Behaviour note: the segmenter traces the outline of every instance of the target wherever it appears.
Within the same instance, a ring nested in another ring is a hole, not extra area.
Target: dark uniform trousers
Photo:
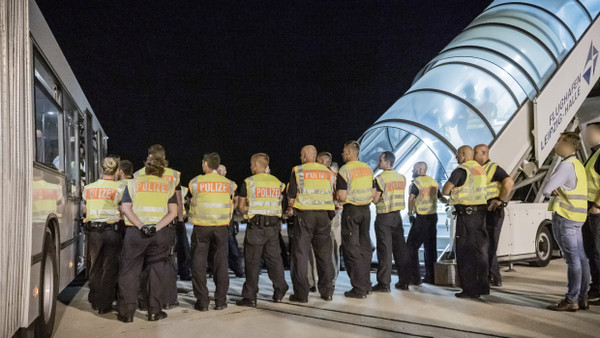
[[[168,283],[168,270],[172,268],[169,258],[169,248],[172,242],[172,235],[168,228],[163,228],[150,238],[146,238],[138,228],[133,226],[127,226],[120,259],[118,284],[119,288],[118,311],[123,316],[129,317],[133,316],[137,307],[137,302],[140,285],[144,287],[148,303],[148,312],[151,314],[160,312],[165,306],[164,286]],[[141,285],[141,277],[144,265],[146,264],[147,282]]]
[[[377,255],[379,266],[377,272],[377,279],[378,283],[389,287],[391,283],[392,261],[392,256],[395,263],[400,283],[404,285],[408,283],[406,267],[407,259],[407,249],[404,237],[404,232],[401,217],[399,211],[376,215],[375,224],[374,223],[377,245]]]
[[[372,255],[372,248],[370,236],[370,210],[368,205],[357,206],[349,204],[345,204],[343,208],[341,229],[342,237],[343,252],[346,269],[352,286],[355,291],[360,294],[367,294],[371,287],[370,274],[370,270]]]
[[[456,252],[457,268],[461,287],[465,293],[472,296],[489,294],[488,269],[488,237],[485,224],[487,205],[468,206],[455,205],[457,215],[456,224]]]
[[[584,224],[582,229],[584,249],[589,261],[591,277],[590,291],[594,293],[596,292],[600,293],[600,214],[588,214],[587,220]],[[594,204],[588,201],[588,210]]]
[[[194,226],[191,238],[192,266],[192,282],[194,294],[197,300],[197,304],[202,307],[207,307],[209,303],[209,295],[207,287],[207,265],[210,247],[214,248],[213,263],[213,280],[216,287],[214,295],[216,305],[221,306],[226,304],[227,293],[229,285],[228,264],[228,226]]]
[[[486,228],[489,239],[488,261],[489,267],[488,279],[493,279],[498,282],[501,282],[501,277],[500,270],[497,258],[497,249],[505,214],[503,208],[500,207],[495,210],[486,212]]]
[[[258,292],[258,285],[261,266],[261,259],[264,259],[268,272],[269,277],[273,284],[274,292],[273,298],[278,299],[282,298],[288,289],[284,274],[284,269],[279,238],[281,227],[278,217],[269,217],[257,215],[249,220],[244,239],[244,254],[246,270],[246,279],[243,286],[242,297],[247,299],[256,300],[256,296]]]
[[[177,267],[179,276],[183,279],[188,279],[190,275],[191,258],[190,245],[187,235],[187,230],[185,222],[176,222],[176,231],[177,243],[176,247],[177,255]]]
[[[168,257],[168,266],[164,272],[162,287],[163,289],[162,293],[163,297],[160,301],[164,308],[167,308],[177,302],[177,262],[175,261],[175,257],[173,253],[173,249],[176,240],[175,235],[175,228],[171,225],[160,230],[165,231],[165,235],[169,237],[170,241]],[[148,302],[147,287],[146,289],[150,266],[145,261],[141,279],[140,292],[138,302],[141,309],[148,309]]]
[[[293,232],[292,261],[293,259],[292,281],[295,295],[301,299],[307,299],[310,288],[308,278],[309,257],[311,254],[311,244],[314,251],[317,266],[318,282],[318,290],[321,296],[327,297],[333,295],[333,280],[335,275],[332,258],[331,222],[327,211],[323,210],[296,210],[296,215],[293,228]]]
[[[177,277],[178,267],[176,259],[175,250],[178,242],[176,225],[174,223],[171,227],[165,228],[170,234],[170,242],[171,244],[169,248],[169,269],[167,269],[165,277],[166,278],[166,282],[164,286],[164,292],[165,298],[164,303],[166,307],[173,304],[177,303]]]
[[[420,269],[418,251],[422,244],[424,246],[425,280],[430,283],[435,282],[434,270],[434,266],[437,259],[437,228],[438,216],[436,212],[435,214],[423,215],[417,214],[414,223],[411,227],[407,240],[407,244],[409,252],[408,267],[409,281],[416,284],[420,279]]]
[[[88,233],[88,241],[91,264],[89,275],[89,286],[90,290],[88,299],[93,306],[99,309],[108,309],[112,307],[112,303],[115,299],[116,293],[119,264],[119,256],[121,252],[122,244],[122,237],[120,233],[116,231],[111,226],[102,230],[90,230]]]

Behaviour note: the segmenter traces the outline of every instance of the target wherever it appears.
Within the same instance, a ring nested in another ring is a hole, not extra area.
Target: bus
[[[1,126],[2,162],[2,215],[0,245],[0,286],[0,304],[4,305],[0,320],[0,336],[31,335],[46,337],[52,335],[56,314],[57,295],[84,270],[85,247],[84,234],[82,230],[81,191],[85,185],[94,181],[101,175],[101,163],[107,152],[107,137],[76,78],[35,1],[5,0],[0,3],[0,27],[7,28],[0,30],[3,59],[0,103],[2,110]]]

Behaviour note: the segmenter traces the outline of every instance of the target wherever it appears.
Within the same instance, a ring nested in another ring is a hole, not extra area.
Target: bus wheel
[[[550,229],[546,224],[542,224],[538,230],[536,237],[536,260],[529,262],[531,266],[539,267],[543,267],[547,266],[552,258],[553,245],[553,241]]]
[[[56,249],[52,235],[47,232],[44,241],[44,249],[42,255],[41,269],[40,298],[40,312],[37,320],[36,337],[51,337],[55,322],[57,297],[58,293],[58,277]]]

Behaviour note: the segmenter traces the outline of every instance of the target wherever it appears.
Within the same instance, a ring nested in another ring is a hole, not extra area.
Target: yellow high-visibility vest
[[[394,170],[386,170],[379,174],[375,179],[382,192],[380,199],[376,204],[376,214],[382,214],[403,210],[405,207],[405,192],[406,182],[405,177]]]
[[[596,162],[599,160],[600,154],[600,149],[598,149],[587,162],[585,167],[587,176],[587,185],[588,189],[587,194],[587,200],[591,202],[595,202],[597,198],[600,187],[600,175],[596,172],[595,167]]]
[[[372,202],[373,171],[366,163],[358,161],[350,161],[340,168],[339,173],[346,181],[348,187],[346,200],[343,204],[363,205],[367,205]]]
[[[163,173],[162,178],[168,181],[173,184],[176,188],[180,183],[180,180],[181,174],[179,171],[169,168],[165,168]],[[134,173],[134,178],[136,178],[140,176],[145,175],[145,167],[144,167]]]
[[[168,202],[175,192],[175,185],[164,179],[153,175],[142,175],[128,181],[127,189],[131,198],[133,211],[140,220],[145,224],[155,224],[161,220],[164,216],[168,214]],[[127,217],[125,220],[126,225],[131,226],[134,225]]]
[[[413,184],[418,188],[419,192],[415,199],[415,205],[417,214],[422,215],[428,215],[437,213],[437,203],[439,187],[438,183],[430,176],[418,176],[413,180]]]
[[[247,218],[251,219],[256,215],[260,215],[282,217],[282,195],[285,185],[274,176],[264,173],[259,173],[245,179],[247,193],[248,207]]]
[[[50,214],[54,214],[59,217],[61,216],[58,211],[58,202],[62,197],[62,187],[57,184],[51,183],[42,179],[40,180],[33,180],[32,185],[32,210],[33,222],[45,222]]]
[[[466,178],[465,182],[462,186],[453,188],[450,195],[449,202],[450,205],[481,205],[487,203],[487,179],[486,174],[482,166],[481,166],[475,161],[471,160],[462,164],[457,168],[463,168],[466,172]]]
[[[86,213],[85,222],[104,222],[112,224],[118,222],[120,219],[119,203],[121,200],[125,186],[122,182],[100,179],[95,182],[86,186],[81,197],[86,201]]]
[[[567,161],[574,165],[577,182],[575,189],[568,191],[564,189],[558,189],[559,195],[555,196],[549,205],[549,210],[555,212],[559,215],[567,219],[578,222],[585,222],[587,215],[587,196],[588,190],[587,183],[586,170],[578,159],[574,156],[564,160]]]
[[[209,173],[204,175],[199,175],[190,182],[189,187],[192,197],[190,210],[190,222],[195,225],[200,226],[222,226],[229,225],[231,219],[232,203],[232,197],[236,189],[235,183],[217,173]]]
[[[300,210],[334,210],[335,208],[333,197],[335,178],[333,172],[323,165],[316,163],[306,163],[292,168],[295,174],[297,186],[297,195],[293,207]]]
[[[486,188],[487,201],[499,197],[501,182],[492,182],[493,176],[495,175],[498,165],[493,162],[489,161],[483,165],[483,167],[486,173],[487,181],[487,190]]]

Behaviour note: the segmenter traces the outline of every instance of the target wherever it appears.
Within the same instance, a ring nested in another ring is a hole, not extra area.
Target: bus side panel
[[[76,257],[77,248],[80,239],[79,232],[79,199],[69,198],[65,189],[64,194],[64,203],[63,210],[60,216],[59,222],[60,226],[60,243],[56,250],[60,250],[59,267],[59,290],[62,291],[76,276],[78,257]]]
[[[30,288],[29,286],[30,293],[28,310],[26,323],[25,328],[26,327],[32,324],[34,320],[38,317],[39,313],[40,295],[41,266],[41,262],[37,262],[31,266],[30,279]]]

